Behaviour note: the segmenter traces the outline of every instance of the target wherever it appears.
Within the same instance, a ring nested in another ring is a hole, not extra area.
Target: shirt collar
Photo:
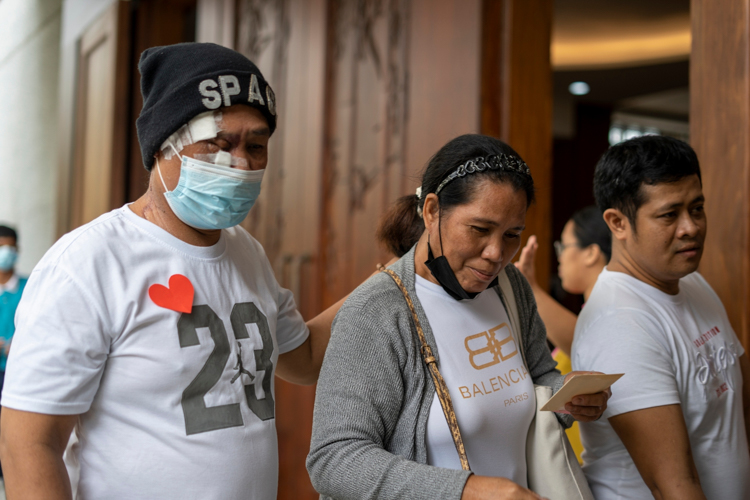
[[[14,292],[17,288],[19,281],[18,275],[15,272],[6,283],[0,285],[0,292]]]

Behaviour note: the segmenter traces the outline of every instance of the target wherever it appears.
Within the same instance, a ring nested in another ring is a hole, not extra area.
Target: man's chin
[[[675,269],[673,269],[673,276],[678,279],[681,279],[688,275],[693,273],[697,271],[700,263],[700,259],[696,259],[696,262],[684,262],[679,266]]]

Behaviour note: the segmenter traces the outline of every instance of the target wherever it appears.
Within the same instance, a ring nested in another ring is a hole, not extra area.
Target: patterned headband
[[[499,155],[493,155],[486,157],[478,157],[468,161],[461,165],[453,172],[441,182],[435,192],[436,196],[449,183],[456,178],[465,176],[477,172],[482,172],[486,170],[499,170],[510,171],[531,177],[531,173],[526,163],[516,156],[512,156],[500,153]]]

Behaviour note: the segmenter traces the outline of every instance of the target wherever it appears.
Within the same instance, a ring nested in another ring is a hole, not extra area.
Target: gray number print
[[[196,305],[190,314],[183,313],[178,320],[178,328],[179,344],[183,348],[200,344],[196,329],[207,327],[214,343],[214,348],[198,374],[183,392],[181,403],[185,420],[186,434],[191,435],[226,428],[244,425],[239,403],[207,407],[205,403],[205,395],[220,379],[230,355],[230,344],[223,322],[208,305]],[[271,383],[273,375],[273,364],[271,357],[273,350],[273,343],[266,316],[251,302],[235,304],[230,318],[235,339],[243,339],[250,338],[245,325],[256,324],[263,343],[263,349],[254,351],[256,363],[256,372],[265,371],[262,386],[266,396],[261,401],[256,398],[254,384],[245,385],[244,389],[248,407],[262,420],[274,419],[274,402],[271,392]]]
[[[235,304],[230,317],[232,328],[236,338],[249,338],[246,325],[255,323],[262,338],[263,346],[262,350],[254,350],[256,366],[256,372],[264,371],[262,386],[265,395],[264,399],[257,399],[254,384],[245,385],[244,388],[248,405],[255,415],[262,420],[268,420],[274,418],[274,402],[271,390],[271,384],[273,376],[273,363],[271,357],[273,353],[273,343],[266,316],[251,302]]]
[[[242,426],[243,422],[238,403],[210,407],[206,407],[204,396],[219,380],[229,358],[230,354],[230,345],[223,323],[213,310],[207,305],[198,305],[193,307],[192,312],[188,314],[183,313],[178,320],[178,331],[180,346],[183,348],[200,344],[196,329],[208,327],[215,346],[201,370],[183,392],[182,403],[187,435],[195,434],[229,427]]]

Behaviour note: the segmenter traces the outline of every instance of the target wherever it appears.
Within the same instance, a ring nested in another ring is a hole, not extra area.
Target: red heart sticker
[[[150,285],[148,292],[151,299],[157,306],[175,311],[189,313],[192,311],[192,307],[194,295],[194,287],[188,278],[180,274],[174,274],[169,279],[169,288],[159,284]]]

